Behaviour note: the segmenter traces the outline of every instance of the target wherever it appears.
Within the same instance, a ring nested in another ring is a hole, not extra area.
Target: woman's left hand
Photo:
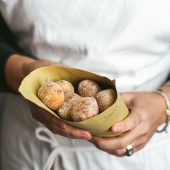
[[[111,127],[111,131],[115,132],[119,132],[123,133],[118,137],[106,138],[97,137],[93,136],[91,142],[95,144],[97,148],[98,148],[104,151],[117,156],[123,156],[125,155],[126,147],[131,144],[133,147],[135,152],[139,150],[145,146],[151,137],[155,132],[159,125],[165,122],[166,116],[165,112],[166,108],[165,102],[164,100],[160,95],[153,92],[135,92],[131,93],[123,93],[121,94],[125,102],[126,103],[130,113],[128,117],[123,120],[119,122],[118,122]]]

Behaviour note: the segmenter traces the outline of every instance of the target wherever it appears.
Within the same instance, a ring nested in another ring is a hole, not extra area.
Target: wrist
[[[170,99],[170,81],[167,81],[162,87],[159,88],[159,90],[157,90],[163,92],[167,96],[168,99]],[[162,98],[162,100],[164,100],[164,104],[165,104],[166,108],[167,109],[167,105],[165,99],[163,98],[164,97],[158,94]],[[166,113],[166,109],[164,113]],[[166,120],[164,121],[165,122]],[[167,119],[165,118],[165,119]],[[165,114],[166,115],[166,114]]]
[[[153,98],[155,99],[155,103],[157,107],[159,113],[160,112],[161,113],[160,122],[160,124],[163,124],[166,120],[166,111],[167,107],[164,99],[161,95],[156,92],[153,92],[153,96],[154,94]]]
[[[164,116],[167,116],[165,118],[164,125],[161,129],[157,129],[158,134],[159,133],[164,131],[167,132],[167,128],[169,124],[170,118],[170,103],[169,98],[166,93],[165,93],[161,90],[160,89],[154,92],[163,98],[161,99],[163,99],[166,106],[166,107],[165,111]]]

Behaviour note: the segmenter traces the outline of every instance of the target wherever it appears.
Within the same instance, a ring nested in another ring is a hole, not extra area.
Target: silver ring
[[[126,156],[130,156],[133,155],[134,150],[132,146],[133,145],[128,145],[126,148],[125,156],[126,154]]]

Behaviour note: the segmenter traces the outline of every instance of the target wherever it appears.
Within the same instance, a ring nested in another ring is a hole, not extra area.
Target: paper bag
[[[23,95],[23,97],[39,106],[40,107],[48,111],[48,114],[52,114],[57,117],[61,119],[57,114],[58,113],[50,109],[38,98],[37,94],[38,90],[42,84],[43,84],[46,79],[53,81],[61,80],[66,80],[72,83],[74,87],[77,87],[78,83],[82,80],[88,79],[93,80],[103,89],[113,88],[116,92],[115,81],[111,80],[107,78],[90,72],[78,69],[68,67],[54,66],[48,66],[46,67],[42,67],[33,71],[29,75],[24,78],[19,88],[19,92]],[[103,112],[98,114],[98,115],[82,121],[76,122],[64,120],[64,121],[73,126],[90,131],[93,135],[97,136],[108,137],[115,136],[119,135],[119,134],[111,132],[110,127],[115,123],[125,118],[128,114],[129,113],[127,108],[124,102],[119,94],[117,92],[117,98],[114,104],[106,110]]]

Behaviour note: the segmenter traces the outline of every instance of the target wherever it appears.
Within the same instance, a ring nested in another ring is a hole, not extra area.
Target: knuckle
[[[98,148],[102,150],[104,149],[104,145],[102,141],[100,141],[96,142],[97,149]]]
[[[148,140],[146,137],[142,137],[140,140],[140,141],[137,146],[137,149],[138,151],[141,146],[145,146]]]
[[[142,131],[142,135],[146,136],[147,135],[148,135],[149,130],[150,132],[150,127],[148,123],[145,123],[145,124]]]
[[[122,126],[121,132],[125,132],[129,130],[128,124],[128,120],[127,120],[123,123],[125,124],[122,124],[121,128]]]
[[[147,112],[144,110],[141,112],[140,112],[139,116],[140,114],[140,119],[141,121],[146,120],[147,116]]]
[[[73,138],[73,135],[72,134],[69,130],[65,132],[66,137],[69,138]]]
[[[145,136],[141,141],[141,145],[145,145],[147,142],[148,140]]]
[[[117,149],[122,149],[126,148],[128,144],[127,143],[125,140],[121,140],[123,141],[119,141],[119,144]]]
[[[140,121],[140,117],[137,113],[136,115],[135,113],[133,123],[135,127],[139,125]]]
[[[57,126],[53,124],[49,124],[47,125],[48,127],[53,133],[58,134],[65,134],[65,133],[62,129]]]
[[[78,132],[75,130],[73,130],[69,128],[65,131],[64,129],[66,136],[67,137],[71,139],[75,139],[79,138]]]

